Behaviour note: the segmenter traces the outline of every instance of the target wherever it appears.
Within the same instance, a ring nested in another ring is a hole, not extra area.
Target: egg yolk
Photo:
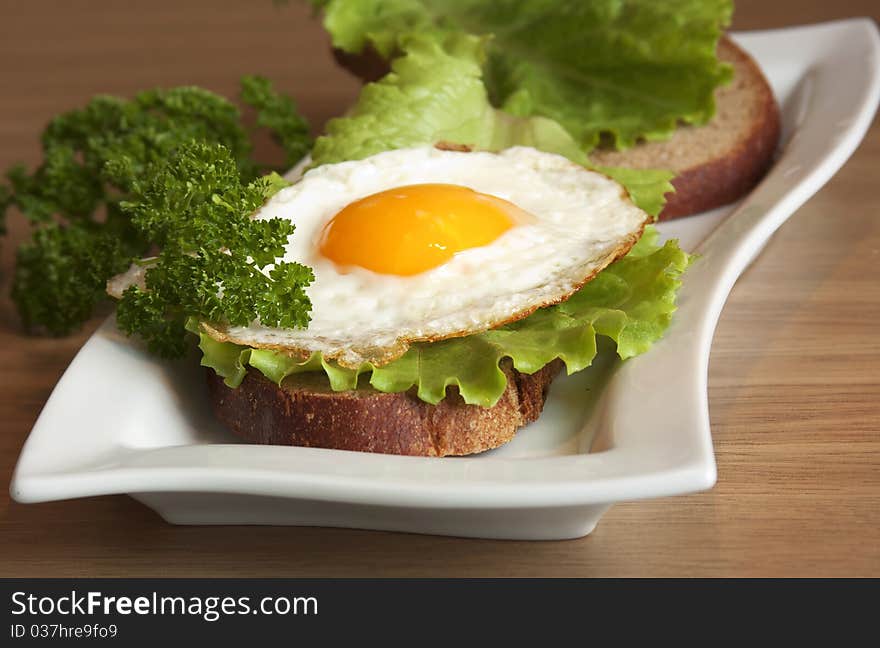
[[[336,214],[323,229],[319,252],[339,265],[355,265],[378,273],[405,276],[414,275],[439,266],[451,259],[459,251],[489,244],[522,219],[526,213],[508,201],[461,186],[448,184],[417,184],[395,188],[371,195],[351,203]]]

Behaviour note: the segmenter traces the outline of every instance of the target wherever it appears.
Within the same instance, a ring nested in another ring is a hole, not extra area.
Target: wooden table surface
[[[129,497],[117,496],[31,505],[10,502],[5,486],[0,494],[0,576],[838,576],[880,576],[880,212],[880,128],[876,121],[863,144],[839,174],[791,218],[735,287],[721,317],[713,346],[709,379],[711,421],[718,466],[718,485],[702,494],[617,505],[607,513],[591,536],[573,541],[532,543],[457,539],[369,531],[286,527],[174,527]],[[156,85],[197,84],[233,97],[241,74],[263,72],[296,98],[316,127],[349,105],[359,85],[333,64],[322,28],[297,1],[278,9],[270,0],[230,1],[1,0],[0,55],[0,169],[17,160],[32,165],[39,161],[38,134],[51,115],[79,106],[97,92],[126,95]],[[66,340],[23,336],[8,296],[14,249],[25,233],[18,214],[11,216],[11,235],[2,243],[0,319],[0,483],[8,484],[22,444],[58,378],[99,320]],[[879,15],[876,1],[827,1],[739,1],[735,29],[770,28],[859,15]]]

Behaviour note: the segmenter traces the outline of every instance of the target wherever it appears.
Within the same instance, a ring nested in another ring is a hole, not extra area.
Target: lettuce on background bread
[[[362,158],[386,150],[436,142],[453,142],[479,149],[495,151],[518,145],[531,146],[543,151],[560,154],[581,165],[597,168],[625,185],[637,204],[655,217],[662,207],[665,195],[672,190],[672,172],[660,169],[642,169],[635,171],[620,167],[591,165],[587,154],[558,122],[543,116],[518,117],[491,106],[480,63],[485,59],[486,38],[452,33],[441,40],[418,36],[404,38],[406,52],[392,63],[391,72],[379,81],[367,85],[346,115],[329,121],[322,136],[318,137],[312,151],[312,166]]]
[[[348,53],[361,53],[370,48],[387,60],[406,52],[413,36],[443,42],[451,34],[469,34],[487,38],[487,53],[482,65],[492,103],[511,115],[523,116],[540,115],[558,122],[586,152],[596,146],[602,137],[611,138],[618,147],[631,147],[639,138],[658,139],[668,138],[680,122],[703,124],[714,114],[714,88],[730,79],[731,69],[717,60],[715,46],[733,11],[730,0],[674,0],[659,2],[648,0],[497,0],[312,0],[324,13],[324,24],[335,46]]]
[[[772,162],[780,134],[780,113],[768,83],[750,56],[720,32],[730,21],[732,3],[725,1],[682,0],[669,2],[598,0],[589,2],[554,0],[487,3],[476,0],[367,0],[326,0],[312,3],[323,8],[325,25],[333,39],[337,60],[368,82],[383,77],[396,56],[409,51],[412,35],[442,43],[452,33],[482,35],[487,39],[487,53],[481,65],[489,98],[507,115],[548,117],[564,128],[580,151],[588,153],[595,165],[672,171],[674,191],[659,216],[663,220],[693,214],[736,201],[757,184]]]
[[[675,173],[672,182],[675,191],[667,196],[667,202],[660,215],[661,220],[699,213],[733,202],[745,195],[760,181],[772,164],[780,137],[781,123],[780,113],[771,88],[756,63],[728,37],[721,37],[718,48],[719,58],[732,65],[734,72],[733,81],[716,89],[716,114],[703,126],[681,125],[668,140],[643,142],[627,150],[596,149],[589,155],[595,164],[627,167],[637,170],[660,166]]]

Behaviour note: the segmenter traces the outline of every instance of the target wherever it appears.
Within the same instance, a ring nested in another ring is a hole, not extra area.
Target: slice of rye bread
[[[669,140],[642,143],[624,151],[600,149],[592,152],[590,158],[598,165],[669,169],[677,174],[672,183],[677,191],[667,195],[667,202],[659,217],[663,220],[694,214],[733,202],[748,193],[761,179],[772,163],[780,135],[780,115],[772,90],[760,69],[751,57],[728,37],[723,35],[718,44],[718,58],[733,65],[734,76],[731,82],[716,89],[716,114],[705,126],[680,126]],[[363,54],[353,55],[334,49],[336,61],[364,81],[374,81],[385,75],[389,69],[388,64],[374,51],[368,48]]]
[[[434,406],[419,400],[412,392],[382,393],[367,385],[351,391],[333,392],[323,372],[303,373],[286,378],[280,387],[256,371],[249,371],[239,388],[228,388],[212,369],[207,370],[209,393],[216,417],[236,435],[252,443],[304,446],[392,454],[428,456],[466,455],[492,449],[510,441],[520,427],[537,419],[542,410],[550,384],[563,366],[558,359],[534,374],[519,373],[504,361],[501,366],[507,377],[507,388],[497,403],[489,408],[466,404],[453,386],[448,389],[446,398]]]
[[[667,195],[667,202],[659,217],[663,220],[694,214],[733,202],[748,193],[761,179],[772,164],[780,135],[780,113],[771,88],[754,60],[728,37],[723,37],[718,44],[718,57],[733,65],[734,75],[732,81],[716,90],[716,115],[704,126],[680,126],[669,140],[643,143],[624,151],[596,150],[589,156],[596,164],[639,168],[665,168],[677,173],[672,182],[676,192]]]

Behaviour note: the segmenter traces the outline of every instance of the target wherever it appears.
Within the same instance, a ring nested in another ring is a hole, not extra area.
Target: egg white
[[[306,329],[274,329],[255,322],[246,327],[206,328],[214,338],[258,348],[276,348],[302,357],[317,351],[347,367],[356,367],[367,361],[379,366],[401,356],[413,342],[437,340],[476,333],[525,316],[539,307],[562,301],[635,244],[650,217],[634,205],[621,185],[601,174],[587,170],[563,157],[519,146],[499,153],[450,151],[427,146],[384,152],[362,160],[322,166],[307,172],[299,182],[277,193],[254,217],[291,219],[297,228],[287,244],[283,260],[300,262],[313,268],[316,279],[306,291],[312,302],[311,321]],[[350,202],[390,188],[421,183],[443,183],[460,185],[507,200],[534,217],[509,229],[491,244],[458,252],[449,262],[419,274],[405,277],[377,273],[358,267],[339,268],[318,252],[323,226]]]

